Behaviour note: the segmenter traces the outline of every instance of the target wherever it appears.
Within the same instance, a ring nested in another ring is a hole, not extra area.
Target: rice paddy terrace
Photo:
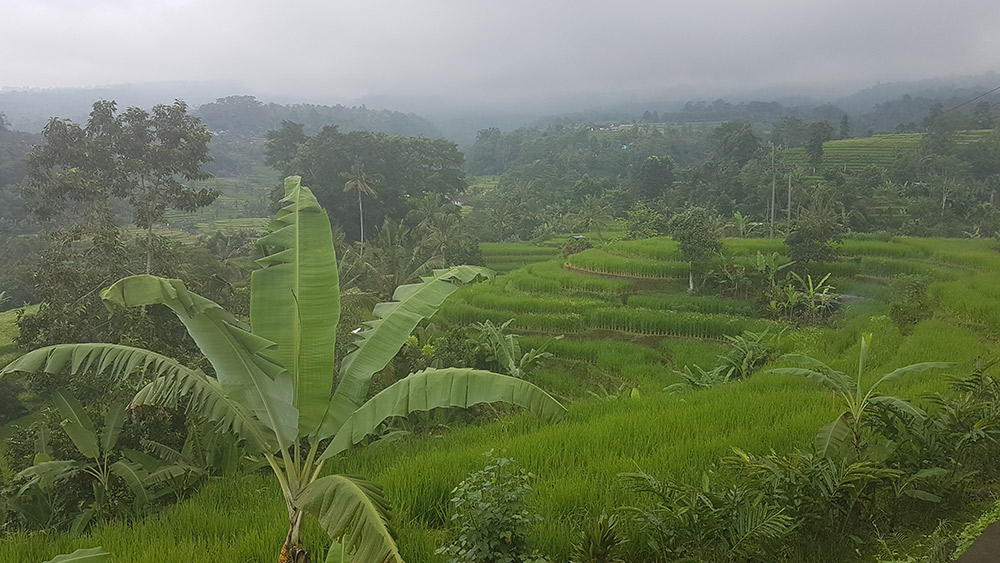
[[[338,459],[331,471],[365,475],[382,484],[393,507],[392,524],[407,562],[444,561],[433,550],[448,541],[446,506],[452,489],[470,472],[483,468],[483,453],[493,448],[516,460],[536,476],[529,503],[543,518],[532,531],[541,549],[553,561],[566,561],[581,519],[637,502],[621,485],[617,474],[641,469],[654,475],[694,481],[737,448],[753,453],[782,452],[808,447],[818,428],[840,412],[824,389],[808,380],[759,372],[747,380],[677,396],[661,390],[678,379],[671,371],[690,364],[711,367],[726,345],[724,337],[748,330],[782,332],[780,351],[808,354],[846,372],[856,365],[860,334],[874,334],[867,375],[922,361],[956,361],[955,374],[969,373],[976,359],[1000,356],[1000,258],[995,241],[900,238],[890,241],[846,240],[838,262],[818,268],[817,273],[831,272],[836,291],[856,296],[823,326],[793,326],[769,319],[758,303],[686,293],[687,271],[673,242],[665,238],[615,243],[560,259],[557,248],[499,244],[483,247],[487,262],[509,272],[489,282],[460,289],[433,320],[442,326],[511,319],[527,345],[539,345],[554,335],[566,335],[549,346],[556,356],[535,378],[570,407],[569,417],[551,426],[525,415],[504,415],[496,422],[419,432],[405,440],[359,448]],[[269,478],[249,474],[237,482],[215,482],[189,500],[132,525],[101,525],[85,538],[56,534],[12,537],[0,545],[0,561],[27,561],[85,546],[101,545],[126,562],[271,561],[283,538],[283,505]],[[893,296],[888,283],[898,274],[921,274],[931,280],[932,317],[902,331],[887,316]],[[885,391],[916,400],[925,392],[947,390],[945,373],[907,375]],[[759,252],[784,252],[783,244],[760,239],[727,239],[724,252],[736,263],[749,260]],[[317,550],[323,547],[322,533],[311,531]],[[875,560],[867,551],[860,560]]]
[[[852,172],[860,171],[872,165],[884,168],[890,167],[899,155],[916,151],[919,147],[924,135],[920,133],[876,135],[869,137],[834,140],[824,143],[822,167]],[[812,166],[803,147],[785,150],[784,154],[792,165],[808,168]],[[960,145],[978,140],[985,136],[992,134],[992,130],[964,131],[955,135],[955,141]]]

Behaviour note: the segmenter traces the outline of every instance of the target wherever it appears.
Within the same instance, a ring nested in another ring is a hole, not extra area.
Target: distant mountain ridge
[[[853,132],[890,132],[902,126],[909,130],[920,123],[930,106],[941,102],[947,109],[1000,85],[1000,73],[934,78],[916,81],[879,83],[840,98],[816,94],[822,89],[771,88],[719,96],[701,95],[684,89],[616,95],[595,93],[554,100],[523,101],[522,107],[513,101],[502,106],[468,101],[461,103],[426,96],[372,95],[349,106],[336,103],[279,103],[259,101],[255,97],[230,95],[246,88],[236,84],[219,82],[171,82],[86,88],[35,89],[0,89],[0,113],[5,114],[12,129],[37,133],[52,116],[65,117],[80,123],[85,122],[95,99],[115,99],[121,107],[135,106],[146,107],[183,98],[213,131],[237,135],[259,136],[279,126],[286,119],[304,124],[307,132],[313,133],[325,125],[337,125],[342,131],[361,130],[411,136],[445,137],[466,147],[472,144],[479,130],[495,127],[508,131],[521,127],[544,126],[555,123],[622,122],[640,121],[643,115],[657,112],[677,122],[735,120],[772,123],[783,117],[836,120],[846,113],[850,118]],[[983,100],[1000,105],[1000,91]]]
[[[286,119],[303,123],[308,131],[315,131],[326,125],[336,125],[343,131],[362,130],[398,135],[439,138],[443,136],[438,128],[428,120],[415,114],[340,105],[263,103],[252,96],[232,96],[235,86],[224,83],[167,83],[123,85],[89,88],[13,89],[0,90],[0,113],[4,114],[12,130],[38,133],[52,117],[67,118],[79,123],[85,123],[94,102],[101,99],[115,100],[121,110],[130,106],[149,108],[158,103],[168,103],[182,98],[195,114],[200,116],[210,129],[245,135],[259,135],[276,128]]]

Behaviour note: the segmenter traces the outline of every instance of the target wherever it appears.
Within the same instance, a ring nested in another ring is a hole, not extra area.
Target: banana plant
[[[154,467],[145,467],[132,457],[133,452],[126,451],[125,456],[115,455],[118,438],[125,420],[125,405],[120,403],[113,404],[106,415],[100,435],[80,403],[72,395],[55,392],[53,396],[53,401],[63,420],[59,423],[84,460],[55,460],[44,450],[36,454],[34,464],[15,475],[21,486],[17,494],[30,496],[33,488],[44,490],[50,488],[54,483],[79,473],[89,476],[93,481],[94,500],[91,506],[81,511],[72,522],[71,530],[75,533],[82,532],[89,524],[94,515],[107,507],[112,478],[116,476],[123,480],[135,496],[135,505],[138,510],[158,497],[163,490],[157,490],[157,485],[175,477],[179,470],[176,466],[160,464]]]
[[[269,226],[269,232],[257,241],[263,255],[251,277],[250,324],[246,325],[212,301],[188,291],[180,280],[143,275],[121,279],[101,293],[109,309],[163,304],[175,312],[213,368],[213,376],[148,350],[109,344],[73,344],[38,349],[14,361],[0,373],[96,369],[124,377],[141,370],[155,377],[135,395],[131,405],[173,405],[213,422],[219,430],[235,433],[270,465],[281,489],[290,524],[279,558],[281,563],[310,561],[300,533],[304,515],[312,514],[335,541],[330,550],[331,556],[343,553],[359,562],[403,562],[388,528],[388,505],[380,487],[360,477],[322,474],[326,461],[365,439],[385,420],[417,411],[503,401],[519,405],[550,421],[561,417],[566,410],[542,389],[517,378],[466,368],[428,369],[408,376],[368,398],[371,377],[387,366],[420,321],[431,316],[460,285],[491,275],[488,270],[465,265],[434,271],[416,283],[397,287],[392,301],[376,305],[372,319],[359,328],[352,349],[337,363],[334,354],[340,307],[338,272],[329,218],[297,175],[285,179],[284,205]]]
[[[853,446],[854,454],[861,457],[864,447],[864,428],[875,407],[884,407],[894,412],[921,419],[927,414],[917,406],[902,398],[879,393],[879,388],[885,383],[899,378],[910,373],[950,368],[955,364],[940,362],[924,362],[901,367],[881,376],[870,386],[864,387],[862,382],[865,372],[870,339],[870,335],[861,335],[857,375],[854,379],[845,373],[835,370],[817,359],[797,354],[787,354],[782,358],[805,367],[775,368],[767,371],[773,373],[802,376],[822,384],[844,402],[846,408],[835,420],[821,428],[816,437],[816,450],[822,456],[832,456],[843,452],[845,444]]]
[[[489,320],[473,325],[479,332],[469,341],[485,349],[488,353],[487,362],[494,362],[503,371],[507,374],[519,378],[528,378],[546,360],[554,356],[545,350],[553,341],[562,339],[563,335],[550,338],[537,349],[533,348],[528,352],[522,353],[519,340],[519,335],[508,333],[507,329],[514,319],[511,319],[499,325],[495,325]]]

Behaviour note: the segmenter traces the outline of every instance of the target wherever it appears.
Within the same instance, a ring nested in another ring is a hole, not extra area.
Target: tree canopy
[[[344,192],[344,174],[349,174],[358,165],[370,176],[379,175],[378,198],[367,201],[364,206],[366,222],[370,229],[388,219],[395,221],[403,219],[410,208],[408,201],[428,193],[438,194],[451,198],[464,191],[466,186],[463,168],[464,158],[454,143],[445,140],[414,137],[391,136],[381,133],[358,131],[343,133],[335,126],[325,127],[313,137],[305,135],[300,124],[285,121],[280,129],[267,133],[267,162],[285,174],[302,174],[303,181],[312,185],[318,201],[331,212],[331,220],[352,237],[360,233],[360,215],[346,211],[354,207],[357,194]]]

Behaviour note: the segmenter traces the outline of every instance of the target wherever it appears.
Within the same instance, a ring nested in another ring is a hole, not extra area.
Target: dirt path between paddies
[[[1000,563],[1000,520],[990,525],[983,533],[969,548],[965,553],[956,560],[956,563]]]

